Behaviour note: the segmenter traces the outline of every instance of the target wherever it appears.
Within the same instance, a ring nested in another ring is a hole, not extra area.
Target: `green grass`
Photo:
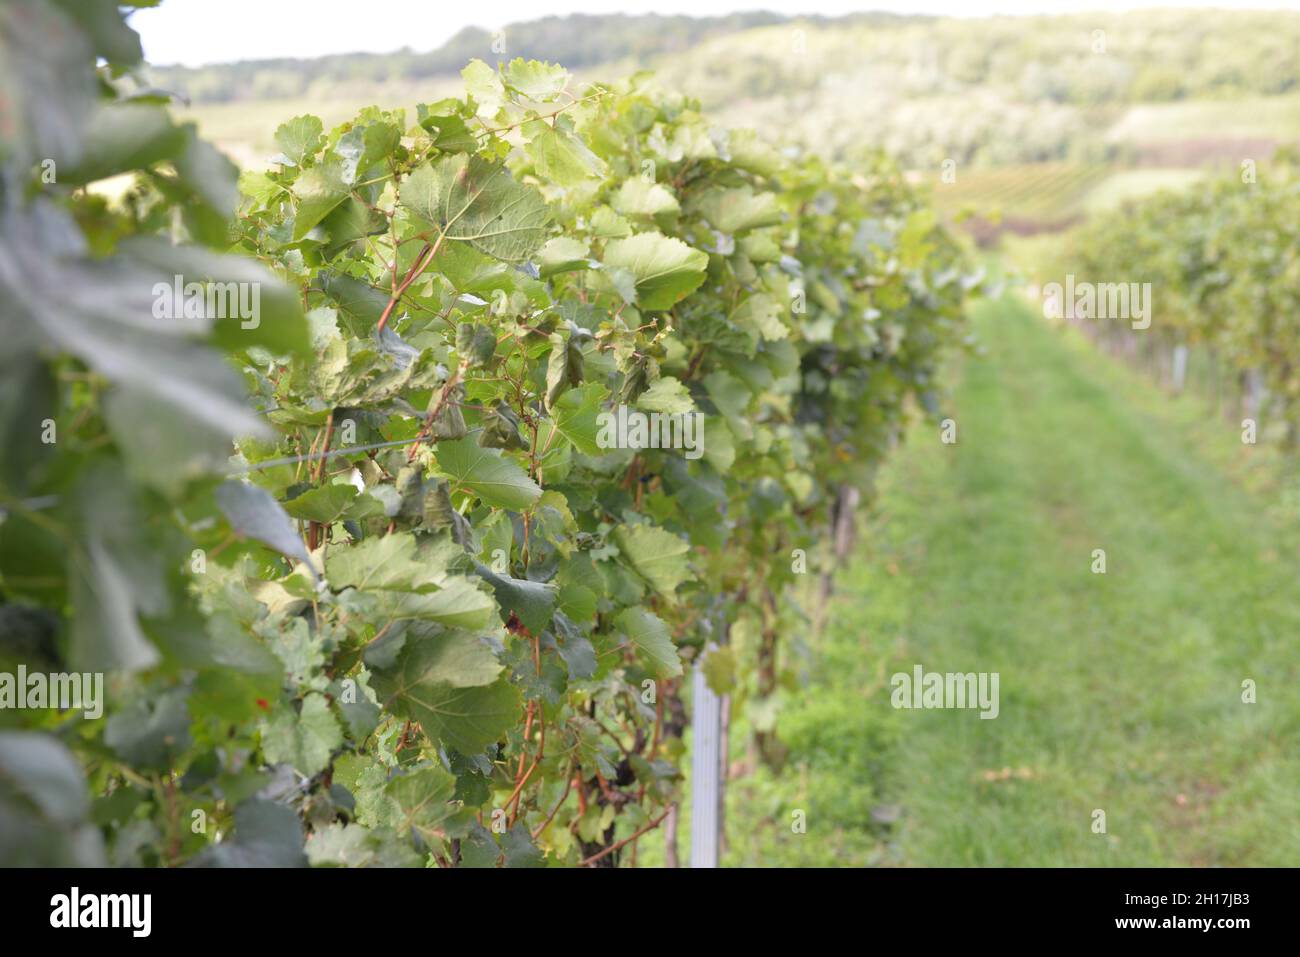
[[[1300,754],[1294,746],[1300,722],[1295,636],[1300,629],[1300,537],[1232,476],[1233,464],[1253,453],[1194,399],[1172,399],[1009,297],[976,309],[975,327],[986,354],[968,359],[949,412],[958,422],[958,444],[944,446],[933,423],[918,427],[887,469],[864,553],[841,577],[841,591],[809,685],[786,701],[779,729],[802,763],[778,776],[765,771],[730,784],[728,864],[1045,865],[1294,865],[1300,858]],[[982,721],[973,710],[896,711],[890,707],[887,675],[918,663],[931,671],[997,671],[1001,677],[999,718]],[[790,810],[808,809],[808,833],[790,834]],[[1241,703],[1241,682],[1248,677],[1258,685],[1258,704]],[[1089,571],[1094,548],[1106,549],[1107,574]],[[1091,833],[1093,809],[1106,811],[1107,834]]]

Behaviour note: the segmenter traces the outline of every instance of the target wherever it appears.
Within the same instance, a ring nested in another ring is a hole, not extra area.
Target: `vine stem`
[[[408,463],[413,462],[421,442],[425,440],[430,432],[434,423],[454,390],[460,383],[467,366],[463,359],[456,371],[443,386],[437,402],[427,415],[424,423],[420,431],[411,443],[407,458]]]
[[[576,106],[594,99],[600,99],[609,92],[601,87],[597,92],[582,98],[577,98],[553,111],[530,119],[545,120],[550,120],[554,127],[554,117]],[[486,135],[493,135],[511,131],[523,125],[526,120],[505,126],[494,128],[485,127],[475,134],[476,139]]]
[[[517,820],[522,796],[522,788],[539,765],[545,753],[546,728],[543,706],[536,702],[530,702],[524,735],[525,747],[535,716],[539,722],[539,744],[533,761],[526,772],[519,778],[511,798],[506,801],[507,806],[514,802],[510,820],[511,826]],[[534,636],[533,641],[534,662],[538,676],[541,676],[540,655],[540,639]],[[520,759],[520,770],[522,771],[526,756],[526,752]]]
[[[672,808],[671,804],[661,815],[644,825],[628,837],[623,839],[580,862],[579,866],[587,866],[622,848],[656,827],[665,819]]]
[[[566,800],[572,789],[576,773],[575,761],[571,761],[566,777],[566,786],[559,800],[544,821],[530,833],[534,840],[548,827]]]
[[[544,753],[545,741],[545,724],[543,718],[540,728],[540,738],[537,753],[527,771],[521,774],[512,793],[503,806],[503,808],[514,804],[511,814],[509,823],[513,824],[518,817],[519,805],[522,793],[522,789],[539,765]],[[532,714],[530,709],[528,724],[531,727]],[[523,764],[527,756],[521,756],[521,771]]]
[[[321,452],[328,454],[335,428],[334,415],[334,409],[331,409],[327,417],[326,427]],[[314,521],[309,525],[309,549],[313,551],[318,547],[322,524]],[[323,479],[327,458],[323,453],[317,463],[314,473],[313,482],[317,484]]]
[[[394,289],[391,296],[376,325],[376,334],[380,333],[384,329],[395,306],[409,287],[428,266],[437,254],[445,237],[446,232],[440,232],[438,238],[431,246],[427,244],[425,248],[399,284]]]

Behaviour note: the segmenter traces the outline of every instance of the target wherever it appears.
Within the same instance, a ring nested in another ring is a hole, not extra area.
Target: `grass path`
[[[812,684],[782,714],[782,732],[805,758],[798,799],[810,804],[807,848],[796,838],[747,841],[766,856],[735,863],[791,863],[802,860],[919,865],[1297,865],[1300,859],[1300,536],[1277,527],[1220,463],[1250,452],[1225,425],[1208,424],[1192,399],[1172,400],[1072,336],[1048,327],[1011,296],[979,307],[973,321],[985,355],[968,358],[951,406],[959,441],[944,446],[932,422],[919,427],[889,465],[863,557],[842,576],[841,593]],[[881,678],[919,663],[928,671],[1000,673],[1000,716],[982,721],[975,710],[893,710]],[[744,821],[757,796],[739,781],[731,819]],[[1258,703],[1242,703],[1242,681],[1256,681]],[[1092,573],[1093,548],[1106,552],[1106,574]],[[1093,810],[1106,812],[1106,834],[1092,833]]]

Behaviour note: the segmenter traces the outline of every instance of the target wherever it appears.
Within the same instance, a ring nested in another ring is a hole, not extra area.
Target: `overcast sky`
[[[466,25],[494,29],[516,22],[572,13],[683,13],[702,16],[761,9],[790,14],[839,14],[868,10],[974,16],[1097,10],[1121,10],[1139,6],[1220,7],[1251,9],[1300,7],[1300,0],[1168,0],[1163,3],[1137,4],[1108,0],[827,0],[753,0],[648,0],[480,0],[471,3],[454,0],[165,0],[160,7],[135,12],[130,21],[142,37],[147,59],[159,65],[178,63],[189,65],[276,57],[306,57],[349,52],[389,52],[406,46],[422,52],[436,48]]]

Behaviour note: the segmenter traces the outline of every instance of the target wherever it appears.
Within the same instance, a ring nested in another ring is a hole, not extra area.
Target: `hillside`
[[[561,62],[572,68],[589,67],[628,57],[641,59],[684,52],[713,38],[758,27],[791,22],[789,17],[768,12],[749,12],[717,17],[664,16],[655,14],[633,16],[621,14],[553,16],[512,24],[497,32],[474,26],[463,30],[435,49],[420,53],[408,46],[390,53],[355,53],[303,59],[246,60],[193,68],[159,65],[150,70],[162,87],[182,90],[193,103],[216,103],[292,97],[306,94],[321,85],[380,84],[395,80],[417,81],[456,75],[469,59],[492,55]],[[837,18],[834,23],[869,22],[880,25],[914,19],[882,14]],[[826,18],[812,17],[811,23],[830,23]]]
[[[282,118],[311,111],[334,125],[369,104],[408,109],[455,93],[461,86],[459,70],[474,57],[491,63],[516,56],[565,62],[580,82],[610,79],[651,68],[665,92],[690,91],[715,123],[759,129],[769,138],[834,158],[855,161],[868,150],[883,148],[935,187],[937,203],[952,215],[969,208],[980,213],[972,228],[983,241],[1008,228],[1024,233],[1066,228],[1086,209],[1193,181],[1203,168],[1234,165],[1246,156],[1260,161],[1300,135],[1300,14],[1162,10],[1124,14],[950,19],[877,14],[795,20],[761,12],[714,18],[604,16],[556,17],[509,26],[499,38],[484,30],[466,30],[435,51],[236,63],[195,69],[156,69],[157,83],[187,95],[201,130],[243,166],[259,167],[272,152],[271,135]]]

